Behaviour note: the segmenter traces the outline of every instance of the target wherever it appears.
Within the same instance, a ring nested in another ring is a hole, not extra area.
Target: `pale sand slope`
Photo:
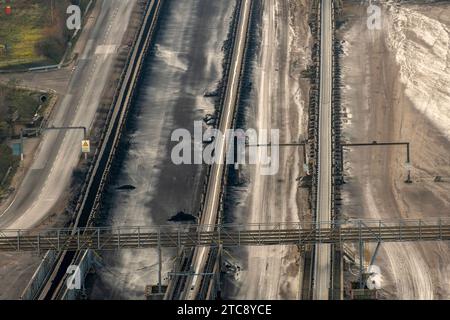
[[[433,177],[437,175],[450,176],[450,151],[448,138],[448,89],[445,84],[449,82],[447,72],[448,38],[448,23],[439,17],[443,9],[450,13],[448,6],[432,6],[402,7],[386,6],[383,11],[383,30],[368,31],[365,22],[367,18],[366,7],[360,3],[347,4],[344,11],[347,22],[343,29],[345,44],[345,54],[343,58],[344,106],[349,116],[343,136],[350,141],[411,141],[414,184],[410,185],[403,183],[405,176],[404,163],[405,159],[404,148],[367,148],[363,150],[354,148],[345,153],[346,164],[345,169],[347,183],[343,189],[344,198],[343,213],[348,216],[355,217],[392,219],[409,218],[448,217],[449,200],[449,183],[433,183]],[[384,276],[383,291],[386,297],[405,299],[436,299],[449,297],[449,268],[450,262],[447,243],[409,243],[383,244],[376,262],[381,268]]]

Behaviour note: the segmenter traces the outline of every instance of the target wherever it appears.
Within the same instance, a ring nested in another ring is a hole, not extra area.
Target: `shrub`
[[[60,60],[64,51],[64,44],[61,44],[59,40],[55,38],[52,37],[43,39],[36,44],[36,49],[40,55],[44,56],[56,63],[58,63]]]

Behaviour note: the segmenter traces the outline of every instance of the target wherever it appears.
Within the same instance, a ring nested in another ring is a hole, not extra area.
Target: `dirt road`
[[[308,7],[307,1],[267,0],[263,2],[261,14],[260,26],[261,45],[258,50],[256,64],[253,71],[253,89],[247,112],[247,128],[280,130],[280,142],[299,141],[305,130],[305,110],[307,95],[307,81],[299,80],[301,70],[305,69],[309,59],[309,29],[307,25]],[[306,205],[305,201],[306,197],[305,191],[298,189],[296,178],[302,174],[302,150],[294,147],[280,149],[279,172],[273,176],[262,175],[261,165],[247,166],[244,170],[244,174],[249,180],[248,186],[239,190],[238,200],[240,204],[235,207],[234,219],[240,223],[277,222],[282,221],[298,221],[302,211]],[[300,255],[295,245],[282,247],[254,247],[237,250],[232,253],[237,259],[241,269],[234,284],[227,289],[227,296],[238,299],[295,299],[299,297],[300,289],[299,269]],[[259,157],[268,150],[259,149]]]
[[[346,53],[342,59],[344,88],[343,92],[345,113],[344,138],[350,142],[391,141],[410,141],[412,153],[412,184],[406,184],[405,150],[399,147],[380,148],[350,149],[345,152],[345,170],[347,183],[344,187],[344,197],[343,214],[352,217],[377,218],[419,218],[448,216],[450,201],[450,181],[434,182],[436,176],[450,177],[450,143],[447,138],[450,123],[447,119],[450,113],[449,104],[444,102],[450,98],[447,85],[449,71],[446,57],[450,52],[448,44],[449,20],[444,18],[450,14],[450,5],[383,6],[381,30],[367,30],[367,6],[358,1],[345,1],[344,12],[345,24],[339,32]],[[382,295],[388,298],[409,299],[449,299],[450,258],[447,243],[399,244],[383,244],[375,264],[381,267],[384,281]]]

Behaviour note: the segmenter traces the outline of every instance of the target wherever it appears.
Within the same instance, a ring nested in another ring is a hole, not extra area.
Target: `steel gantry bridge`
[[[334,222],[327,222],[313,223],[306,227],[298,223],[287,222],[283,223],[251,224],[242,225],[228,224],[211,226],[203,225],[186,225],[145,227],[95,227],[72,229],[50,229],[41,231],[31,230],[0,230],[0,251],[39,251],[54,250],[59,251],[102,250],[112,250],[166,247],[176,248],[254,246],[283,245],[326,244],[341,243],[421,241],[445,241],[450,240],[450,219],[444,219],[402,220],[349,220]]]

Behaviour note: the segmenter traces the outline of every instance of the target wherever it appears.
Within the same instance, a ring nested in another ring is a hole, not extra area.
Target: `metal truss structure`
[[[168,247],[185,248],[202,246],[217,247],[285,245],[299,245],[323,243],[393,242],[404,241],[431,241],[450,240],[450,219],[414,220],[356,220],[351,219],[333,223],[327,222],[313,223],[306,225],[292,222],[238,225],[232,224],[217,225],[213,227],[205,225],[170,225],[150,227],[95,227],[72,229],[52,229],[40,231],[30,230],[0,230],[0,251],[42,251],[47,250],[66,251],[76,251],[89,249],[98,250],[109,250]]]

